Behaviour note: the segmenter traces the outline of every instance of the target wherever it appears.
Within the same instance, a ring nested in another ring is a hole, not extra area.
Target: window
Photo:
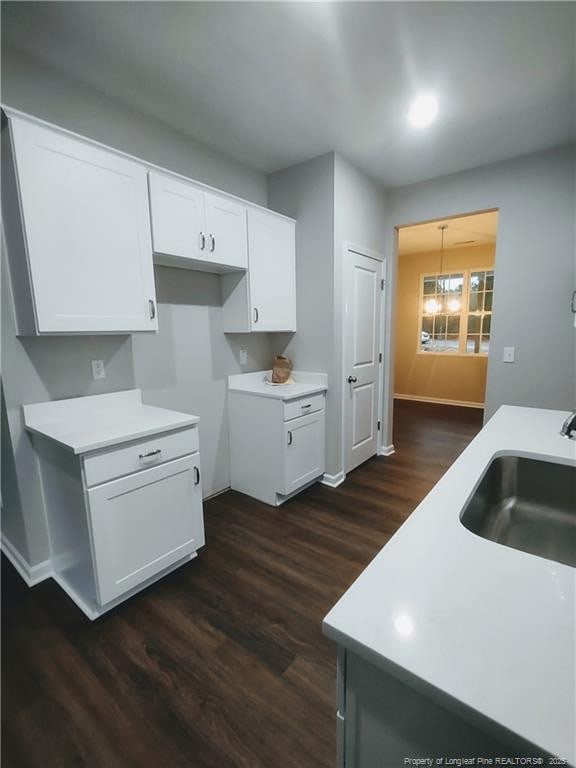
[[[494,270],[484,268],[480,269],[438,274],[426,274],[421,276],[421,291],[418,351],[425,353],[462,354],[487,354],[489,348],[494,280]]]

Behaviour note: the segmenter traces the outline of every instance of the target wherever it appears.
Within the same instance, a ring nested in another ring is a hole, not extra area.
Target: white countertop
[[[564,439],[558,434],[566,412],[505,406],[500,409],[324,619],[324,634],[379,666],[397,665],[402,671],[422,679],[542,749],[576,763],[575,704],[576,660],[576,569],[484,539],[465,528],[458,517],[494,455],[515,454],[576,465],[576,441]]]
[[[276,386],[266,383],[265,379],[271,377],[271,371],[261,371],[252,373],[232,375],[228,377],[228,391],[236,392],[283,400],[288,400],[309,395],[327,390],[327,374],[294,371],[292,375],[296,383]]]
[[[67,399],[23,406],[24,418],[26,429],[51,439],[77,454],[84,453],[155,434],[197,424],[199,420],[197,416],[142,404],[140,389],[134,389],[115,393]]]

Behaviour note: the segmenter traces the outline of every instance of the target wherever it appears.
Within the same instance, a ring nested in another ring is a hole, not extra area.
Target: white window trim
[[[416,354],[428,357],[436,356],[448,358],[459,357],[472,359],[487,358],[489,354],[485,352],[471,353],[466,351],[468,323],[468,316],[470,276],[475,272],[494,272],[494,266],[484,266],[468,269],[455,269],[441,272],[435,271],[420,273],[419,288],[418,320],[417,335],[417,345]],[[466,311],[461,310],[460,317],[459,348],[457,352],[435,351],[422,350],[421,336],[422,320],[424,314],[423,309],[424,293],[423,295],[424,280],[428,277],[443,277],[462,273],[464,279],[462,297],[462,306]],[[492,308],[490,315],[494,312]]]

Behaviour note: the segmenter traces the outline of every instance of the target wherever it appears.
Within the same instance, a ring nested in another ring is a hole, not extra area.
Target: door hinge
[[[384,290],[385,284],[385,280],[383,279],[381,279],[381,290]]]
[[[379,353],[379,361],[381,364],[382,360],[382,353]]]
[[[378,420],[377,425],[377,430],[380,431],[381,429],[381,422],[382,421]]]

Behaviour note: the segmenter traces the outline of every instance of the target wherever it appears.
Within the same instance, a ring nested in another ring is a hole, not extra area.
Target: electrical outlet
[[[103,360],[92,360],[91,362],[92,372],[92,376],[94,380],[99,379],[105,379],[106,377],[105,365]]]
[[[247,359],[247,350],[245,349],[240,349],[239,357],[240,365],[247,365],[248,360]]]
[[[515,357],[515,347],[503,347],[503,356],[502,360],[506,363],[514,363]]]

